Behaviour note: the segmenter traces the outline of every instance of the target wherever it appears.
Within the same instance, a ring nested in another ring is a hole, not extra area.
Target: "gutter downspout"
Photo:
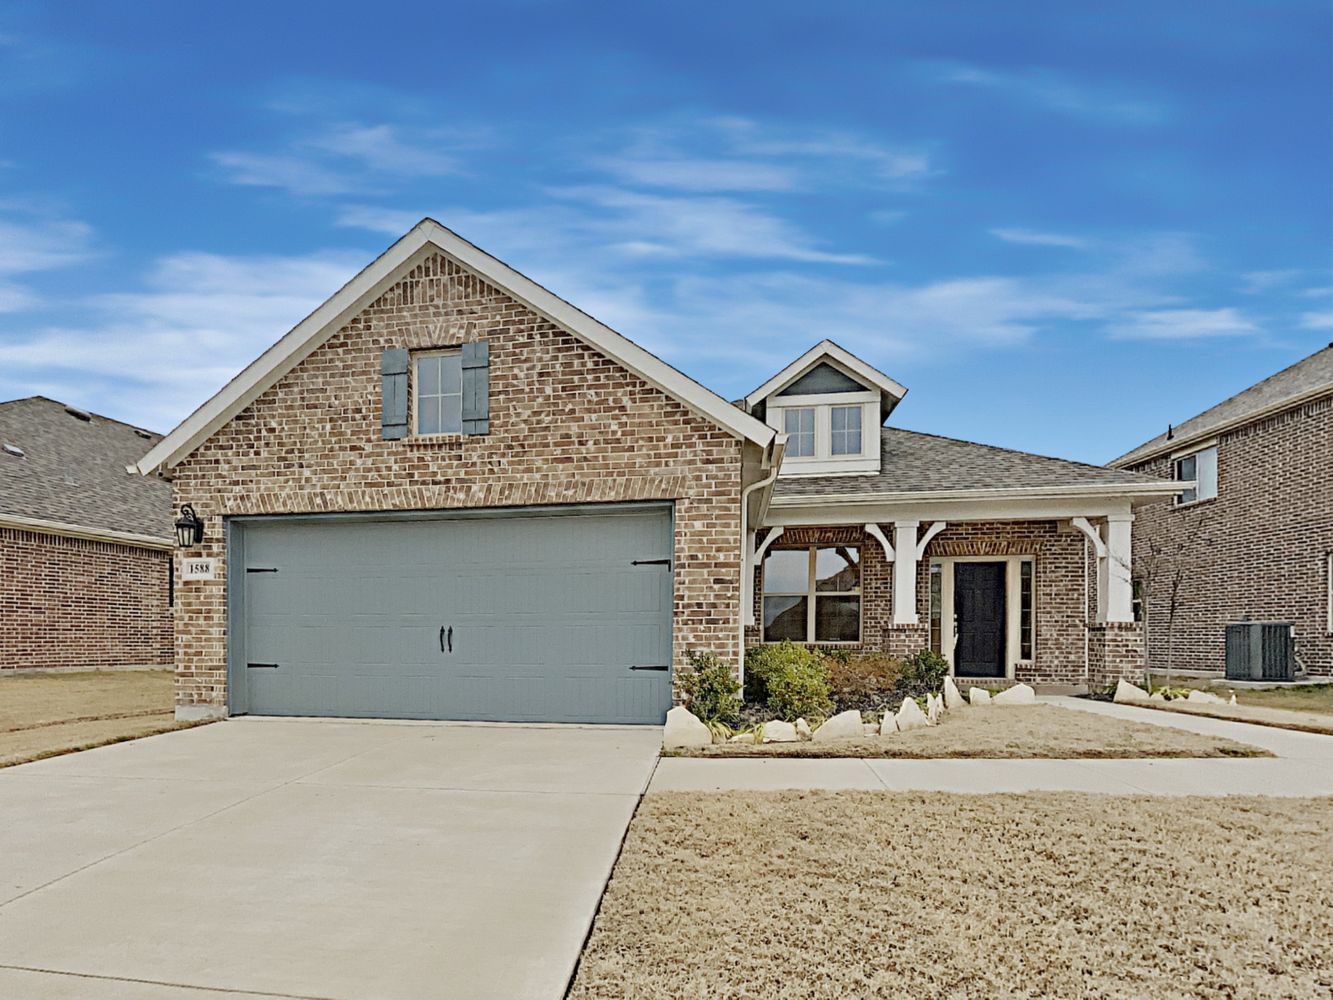
[[[741,611],[738,627],[738,677],[743,688],[744,683],[745,643],[745,629],[753,618],[753,557],[748,519],[748,500],[753,493],[768,487],[774,483],[778,475],[788,436],[779,432],[766,449],[761,464],[761,469],[772,469],[768,476],[742,489],[740,514],[742,570]]]

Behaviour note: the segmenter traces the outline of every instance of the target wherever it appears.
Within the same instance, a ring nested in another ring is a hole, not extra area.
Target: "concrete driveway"
[[[653,771],[661,734],[657,728],[500,727],[296,720],[240,719],[0,770],[0,996],[94,1000],[199,1000],[230,995],[348,1000],[439,997],[556,998],[562,996],[636,803]]]

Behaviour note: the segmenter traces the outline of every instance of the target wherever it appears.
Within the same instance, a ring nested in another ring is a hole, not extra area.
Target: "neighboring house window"
[[[1033,581],[1034,565],[1032,560],[1026,559],[1020,563],[1020,646],[1019,660],[1028,661],[1033,660],[1034,637],[1034,598]]]
[[[1143,581],[1135,579],[1132,584],[1132,616],[1135,623],[1143,623],[1145,613]]]
[[[811,408],[795,408],[784,410],[784,430],[788,437],[786,455],[793,457],[813,457],[815,453],[815,410]]]
[[[1175,481],[1194,481],[1196,485],[1180,494],[1176,505],[1183,505],[1217,497],[1218,475],[1218,455],[1216,445],[1175,460]]]
[[[772,550],[765,556],[763,578],[764,642],[789,640],[806,643],[858,642],[860,637],[860,554],[858,546],[811,546],[805,548]]]
[[[831,451],[833,455],[857,455],[861,454],[862,420],[863,408],[859,405],[854,406],[834,406],[831,410]]]
[[[415,434],[420,435],[456,434],[462,433],[462,379],[461,358],[458,353],[434,353],[414,356],[413,403],[415,418]]]

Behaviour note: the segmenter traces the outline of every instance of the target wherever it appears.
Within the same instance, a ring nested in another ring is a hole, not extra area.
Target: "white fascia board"
[[[1103,486],[1077,485],[1020,490],[1004,488],[919,492],[904,491],[876,493],[868,492],[847,496],[785,494],[774,498],[774,507],[823,505],[842,508],[891,503],[905,503],[923,505],[961,500],[1028,500],[1088,498],[1101,499],[1122,497],[1147,498],[1173,496],[1189,485],[1167,480],[1150,480],[1142,483],[1110,484]]]
[[[752,407],[814,368],[819,362],[827,360],[834,362],[836,367],[844,368],[849,375],[880,390],[900,401],[907,391],[905,387],[830,340],[825,339],[816,345],[744,398],[747,406]]]
[[[996,500],[953,501],[930,504],[903,503],[850,506],[814,505],[770,507],[761,526],[813,526],[852,525],[872,522],[884,524],[902,521],[937,522],[1057,520],[1067,521],[1075,517],[1094,519],[1131,513],[1135,502],[1131,497],[1094,499]]]
[[[105,542],[141,548],[170,551],[176,547],[171,539],[114,530],[80,526],[65,523],[0,513],[0,528],[7,528],[42,534]]]
[[[444,253],[663,392],[739,438],[767,446],[775,437],[772,429],[598,321],[433,220],[425,218],[176,427],[136,464],[141,475],[176,465],[232,417],[279,380],[392,283],[400,272],[434,250]]]

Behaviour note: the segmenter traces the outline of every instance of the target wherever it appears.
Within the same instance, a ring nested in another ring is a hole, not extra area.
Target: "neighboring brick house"
[[[710,651],[741,668],[744,645],[785,635],[813,643],[907,652],[935,644],[962,674],[1085,686],[1102,683],[1142,657],[1127,571],[1133,505],[1176,491],[1175,485],[1127,473],[881,427],[906,390],[834,344],[821,343],[739,404],[730,403],[431,220],[424,220],[140,459],[140,471],[171,478],[177,503],[193,505],[203,522],[203,540],[184,551],[176,621],[178,714],[185,719],[234,713],[619,722],[660,722],[694,651]]]
[[[0,403],[0,673],[29,670],[172,666],[173,647],[170,593],[172,512],[170,485],[155,477],[144,478],[130,471],[145,449],[161,436],[38,396]]]
[[[1224,670],[1225,625],[1246,620],[1291,622],[1300,663],[1310,674],[1333,675],[1333,344],[1177,426],[1112,462],[1112,466],[1191,484],[1178,500],[1166,498],[1141,507],[1134,528],[1135,568],[1145,607],[1150,665],[1155,669]]]

